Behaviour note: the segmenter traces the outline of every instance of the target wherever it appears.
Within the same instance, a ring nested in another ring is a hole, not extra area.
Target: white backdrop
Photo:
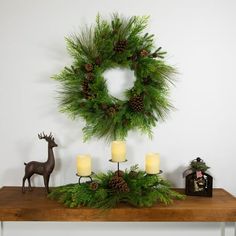
[[[116,168],[108,160],[110,156],[110,146],[103,141],[94,139],[86,143],[82,141],[82,128],[84,124],[81,120],[72,121],[66,115],[59,112],[56,97],[59,84],[49,77],[57,73],[66,65],[70,65],[71,59],[67,52],[64,37],[79,31],[81,26],[94,23],[97,12],[107,18],[113,12],[121,13],[125,16],[140,15],[150,15],[150,24],[148,32],[155,34],[156,44],[168,52],[167,61],[178,68],[179,73],[176,86],[171,88],[171,101],[176,108],[165,122],[158,125],[154,130],[154,138],[150,140],[138,133],[130,133],[127,139],[128,153],[128,162],[122,166],[126,168],[137,163],[143,168],[145,153],[152,151],[159,152],[161,156],[161,168],[164,172],[166,177],[177,187],[184,187],[182,173],[190,161],[198,156],[204,159],[211,168],[215,187],[223,188],[236,195],[235,175],[236,135],[236,95],[235,91],[236,31],[235,23],[236,19],[236,2],[232,0],[200,0],[196,1],[186,0],[173,1],[169,0],[115,0],[111,1],[105,0],[94,1],[90,0],[17,0],[0,0],[0,125],[1,139],[0,157],[1,161],[0,170],[0,186],[21,185],[24,168],[23,162],[34,160],[44,161],[47,157],[47,143],[36,138],[38,133],[44,131],[53,133],[59,146],[55,149],[56,161],[56,167],[51,177],[50,185],[54,186],[77,181],[75,177],[76,165],[76,154],[81,153],[90,153],[93,158],[93,166],[95,172]],[[113,77],[119,76],[118,72],[114,72],[108,76],[109,87],[122,89],[118,84],[111,83]],[[38,186],[43,184],[42,177],[36,177],[32,180],[34,185]],[[125,82],[124,72],[121,78]]]

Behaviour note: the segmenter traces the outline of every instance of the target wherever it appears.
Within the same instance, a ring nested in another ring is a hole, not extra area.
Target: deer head
[[[57,147],[57,145],[54,140],[54,137],[53,137],[51,132],[49,135],[45,135],[44,132],[40,134],[38,134],[38,138],[41,139],[45,139],[48,143],[50,148]]]

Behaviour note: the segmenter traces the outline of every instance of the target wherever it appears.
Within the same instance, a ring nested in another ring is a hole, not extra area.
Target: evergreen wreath
[[[61,186],[54,188],[48,196],[51,199],[56,200],[70,208],[81,207],[85,206],[87,207],[105,209],[116,207],[119,203],[127,203],[136,207],[149,207],[159,202],[166,204],[172,203],[173,199],[184,199],[184,195],[170,189],[170,183],[162,178],[158,175],[148,175],[143,171],[138,170],[138,166],[137,165],[130,167],[130,170],[116,172],[109,171],[106,173],[95,174],[94,181],[86,183],[78,184],[78,183]]]
[[[96,25],[90,28],[86,28],[78,35],[73,35],[66,39],[69,52],[73,58],[73,65],[64,68],[60,74],[53,77],[61,83],[60,98],[60,103],[61,111],[67,113],[73,118],[81,117],[86,121],[86,125],[83,129],[84,137],[85,141],[94,136],[99,138],[104,137],[108,140],[124,139],[130,130],[137,129],[143,133],[147,133],[151,138],[152,134],[152,129],[158,121],[163,120],[172,106],[171,105],[168,98],[169,86],[173,81],[172,76],[175,71],[174,68],[166,64],[163,59],[166,52],[162,51],[161,47],[155,50],[153,38],[155,36],[143,32],[146,28],[148,24],[148,17],[144,16],[134,16],[127,19],[116,14],[113,14],[110,21],[102,19],[98,14],[96,21]],[[107,86],[103,74],[107,69],[118,68],[127,68],[133,70],[136,78],[133,88],[125,91],[126,99],[121,100],[109,95]]]

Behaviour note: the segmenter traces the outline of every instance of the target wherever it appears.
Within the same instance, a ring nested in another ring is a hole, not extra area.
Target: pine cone
[[[117,41],[117,42],[114,47],[114,51],[118,52],[118,53],[122,52],[126,49],[128,42],[127,40],[121,40]]]
[[[109,185],[110,188],[117,191],[118,192],[129,192],[130,190],[127,184],[123,178],[115,175],[116,176],[113,176],[111,180],[110,180],[108,185]]]
[[[142,112],[144,108],[143,99],[143,97],[139,95],[136,95],[130,99],[129,103],[132,110],[136,112]]]
[[[84,98],[89,100],[93,98],[92,97],[90,93],[88,92],[83,92]]]
[[[101,57],[97,56],[99,57],[96,57],[95,62],[96,65],[100,66],[102,61],[101,62]]]
[[[118,171],[115,171],[115,176],[123,177],[124,175],[124,171],[118,170],[120,171],[116,170]]]
[[[89,186],[90,189],[94,191],[98,189],[99,184],[96,182],[91,182]]]
[[[85,64],[85,69],[87,72],[91,72],[93,69],[93,65],[91,64]]]
[[[116,111],[116,108],[112,106],[107,109],[107,113],[111,116],[115,115]]]
[[[151,81],[151,80],[150,76],[145,77],[143,79],[143,83],[144,85],[148,85]]]
[[[105,110],[106,111],[108,107],[108,105],[104,103],[102,104],[101,105],[102,110]]]
[[[132,178],[136,178],[138,174],[138,172],[134,171],[130,171],[129,173],[129,177]]]
[[[149,55],[149,52],[144,49],[140,51],[140,56],[145,57]]]
[[[86,74],[86,77],[87,81],[92,81],[94,78],[93,73],[90,72]]]
[[[90,91],[89,84],[87,80],[84,80],[82,83],[82,90],[83,94],[86,99],[91,99],[92,97],[90,93]]]
[[[89,90],[89,85],[88,81],[84,80],[82,83],[82,88],[83,92],[88,92]]]

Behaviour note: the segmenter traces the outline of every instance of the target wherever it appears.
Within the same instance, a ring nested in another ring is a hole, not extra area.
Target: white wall
[[[58,84],[49,78],[58,72],[66,65],[70,65],[71,59],[66,50],[64,37],[79,31],[81,26],[94,23],[96,15],[99,12],[106,17],[116,11],[126,16],[139,15],[150,15],[150,23],[149,32],[156,34],[156,44],[168,52],[168,62],[177,67],[179,72],[178,81],[171,91],[171,98],[176,110],[170,113],[169,119],[155,128],[153,141],[136,133],[130,133],[127,139],[129,162],[123,165],[124,169],[137,162],[143,168],[145,152],[154,151],[161,152],[161,168],[174,186],[183,187],[182,171],[188,165],[189,161],[199,156],[203,158],[211,168],[215,186],[223,188],[236,195],[235,175],[236,135],[236,110],[235,76],[236,46],[236,29],[235,25],[236,17],[236,1],[230,0],[200,0],[196,1],[186,0],[173,1],[169,0],[147,0],[143,1],[131,0],[102,0],[98,1],[86,0],[40,0],[36,1],[26,0],[0,0],[0,137],[1,142],[0,155],[1,162],[0,169],[0,185],[21,185],[24,167],[23,162],[33,160],[44,160],[47,155],[47,147],[45,142],[38,140],[37,135],[40,131],[53,132],[59,146],[56,150],[56,168],[51,178],[51,186],[59,185],[77,181],[75,177],[75,158],[78,153],[89,153],[93,156],[94,172],[115,168],[108,160],[110,156],[110,147],[102,140],[92,140],[83,144],[81,128],[84,123],[80,120],[72,121],[58,111],[56,99]],[[43,185],[42,177],[35,177],[34,185]],[[181,232],[181,227],[173,225],[175,232]],[[105,233],[105,227],[93,225]],[[207,224],[204,229],[212,226]],[[196,230],[193,223],[192,227]]]

